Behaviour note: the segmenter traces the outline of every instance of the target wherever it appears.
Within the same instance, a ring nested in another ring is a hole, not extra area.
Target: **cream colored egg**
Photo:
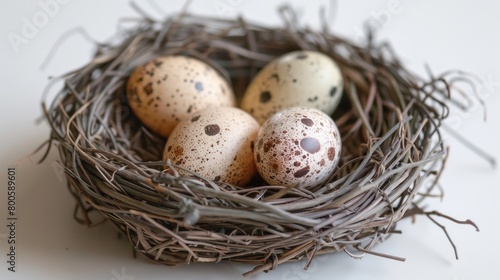
[[[165,146],[163,160],[170,159],[172,163],[183,167],[208,179],[236,185],[245,185],[256,173],[256,169],[253,154],[255,138],[260,127],[256,120],[246,112],[237,108],[227,107],[216,108],[212,107],[196,113],[189,119],[182,122],[174,129]]]
[[[329,115],[331,115],[337,107],[341,99],[343,88],[343,80],[341,72],[336,63],[328,56],[319,52],[311,51],[294,51],[286,54],[272,61],[261,70],[250,83],[243,97],[241,104],[241,108],[254,116],[261,125],[268,118],[275,113],[283,109],[295,106],[311,107],[319,109]]]
[[[217,71],[207,64],[197,59],[184,56],[164,56],[155,59],[135,69],[128,81],[127,88],[127,97],[132,110],[145,126],[166,138],[180,121],[190,118],[194,112],[201,110],[210,106],[235,106],[235,97],[229,84]]]
[[[336,125],[330,117],[321,111],[313,108],[303,107],[293,107],[281,111],[275,114],[262,125],[257,136],[254,154],[258,171],[265,180],[272,185],[280,185],[294,187],[298,186],[305,187],[313,187],[325,182],[332,174],[340,158],[341,146],[340,134]]]

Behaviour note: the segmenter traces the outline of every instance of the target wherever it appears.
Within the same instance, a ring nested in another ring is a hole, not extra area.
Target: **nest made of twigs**
[[[417,205],[434,191],[444,163],[445,151],[440,134],[440,125],[449,112],[446,104],[450,99],[450,87],[444,76],[424,80],[405,69],[388,44],[376,44],[369,35],[366,46],[360,46],[330,33],[326,25],[319,32],[298,26],[291,10],[286,7],[279,10],[285,26],[272,28],[250,23],[241,18],[230,20],[203,17],[182,13],[159,22],[144,15],[133,28],[121,30],[116,43],[98,44],[94,59],[82,67],[63,76],[64,86],[50,104],[42,103],[52,130],[50,141],[57,143],[69,188],[77,201],[75,216],[79,221],[88,225],[96,224],[88,214],[93,210],[99,211],[123,233],[127,235],[135,250],[155,262],[170,265],[228,260],[258,265],[248,275],[271,269],[284,262],[308,258],[307,266],[314,256],[336,251],[344,251],[351,255],[369,253],[390,256],[373,252],[372,247],[396,231],[395,226],[400,219],[411,214],[428,214]],[[157,56],[179,54],[196,57],[215,67],[232,85],[239,99],[254,74],[271,60],[285,53],[300,49],[317,50],[333,58],[341,68],[345,81],[344,97],[336,113],[332,116],[341,132],[343,147],[340,163],[331,179],[323,187],[312,190],[271,186],[260,183],[249,186],[233,186],[195,176],[172,175],[162,171],[165,165],[176,171],[179,167],[160,160],[165,140],[142,126],[127,104],[125,89],[127,78],[135,67]]]

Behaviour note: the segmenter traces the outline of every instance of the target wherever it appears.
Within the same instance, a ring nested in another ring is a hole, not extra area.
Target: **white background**
[[[54,149],[45,163],[35,166],[27,156],[49,135],[49,127],[44,121],[37,125],[34,121],[41,116],[40,104],[42,91],[47,84],[49,76],[57,76],[89,61],[93,45],[79,36],[73,36],[66,41],[44,70],[40,66],[57,39],[70,28],[82,27],[98,41],[104,41],[113,34],[119,18],[136,15],[126,1],[96,1],[70,0],[58,8],[45,24],[16,49],[8,39],[13,33],[22,37],[23,17],[30,21],[43,10],[37,1],[19,1],[2,1],[0,5],[0,175],[0,249],[0,279],[179,279],[236,279],[253,267],[231,263],[201,264],[171,268],[152,264],[142,258],[132,259],[132,251],[125,238],[118,239],[116,230],[109,224],[90,229],[76,223],[72,217],[74,202],[53,165],[58,156]],[[304,263],[286,264],[271,272],[258,275],[256,279],[489,279],[500,279],[497,264],[500,204],[499,172],[451,137],[446,137],[451,150],[447,168],[441,180],[445,193],[444,201],[434,200],[429,202],[429,207],[457,218],[474,220],[482,230],[478,233],[471,227],[440,220],[448,229],[459,250],[460,260],[455,260],[452,249],[441,230],[425,218],[419,217],[415,225],[405,220],[398,225],[404,234],[393,236],[375,249],[380,252],[407,258],[404,263],[367,255],[361,260],[355,260],[342,253],[321,257],[315,260],[308,272],[300,269]],[[426,62],[437,73],[450,69],[462,69],[476,74],[484,80],[479,92],[487,104],[487,122],[483,122],[483,111],[476,101],[468,112],[453,111],[450,124],[475,144],[500,160],[500,97],[500,40],[498,30],[500,26],[500,1],[423,1],[401,0],[355,1],[340,0],[331,15],[333,31],[359,41],[363,22],[370,19],[380,26],[379,38],[389,40],[411,70],[423,75]],[[193,12],[230,18],[241,12],[248,18],[262,23],[277,24],[276,6],[284,1],[216,0],[195,0],[189,9]],[[8,166],[16,166],[18,173],[17,273],[7,272],[6,172]],[[288,1],[295,7],[303,8],[302,20],[312,26],[318,26],[317,14],[321,5],[328,7],[328,1]],[[147,12],[158,18],[180,10],[183,1],[159,1],[163,11],[150,5],[148,1],[137,1]]]

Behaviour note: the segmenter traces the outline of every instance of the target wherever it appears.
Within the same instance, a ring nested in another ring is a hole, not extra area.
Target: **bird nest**
[[[122,28],[111,43],[97,44],[94,58],[82,67],[63,76],[64,86],[50,103],[43,102],[44,111],[51,128],[50,146],[56,142],[70,190],[76,200],[75,218],[82,223],[92,226],[100,223],[91,213],[96,210],[127,236],[135,251],[155,262],[168,265],[188,264],[195,262],[218,262],[226,260],[257,265],[244,276],[272,269],[285,262],[304,260],[306,268],[315,256],[338,251],[357,257],[368,253],[400,260],[400,258],[374,251],[374,246],[398,231],[395,224],[403,218],[419,214],[426,215],[434,221],[436,215],[454,220],[437,212],[426,212],[420,206],[423,199],[442,194],[437,185],[445,160],[446,150],[440,135],[441,122],[448,116],[452,85],[447,78],[452,72],[424,80],[405,68],[388,44],[375,42],[370,35],[363,46],[332,34],[325,23],[319,32],[301,27],[289,7],[279,9],[284,25],[272,28],[248,22],[242,18],[227,20],[180,13],[163,21],[154,20],[145,15],[130,28]],[[127,102],[125,91],[127,80],[134,68],[158,56],[179,54],[197,58],[216,68],[232,85],[238,99],[254,75],[271,60],[285,53],[300,49],[319,51],[331,57],[339,66],[343,75],[345,87],[339,107],[332,117],[340,130],[343,147],[339,164],[334,173],[324,185],[311,189],[267,185],[261,178],[256,178],[247,186],[230,185],[204,178],[169,162],[160,160],[166,140],[145,128],[132,112]]]

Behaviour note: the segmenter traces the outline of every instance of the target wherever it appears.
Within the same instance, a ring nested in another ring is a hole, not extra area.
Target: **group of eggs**
[[[159,57],[136,68],[130,76],[127,86],[127,96],[130,106],[140,121],[147,127],[167,139],[162,160],[169,160],[174,164],[208,179],[241,186],[247,184],[258,172],[268,184],[293,187],[298,186],[309,187],[321,184],[331,176],[340,158],[341,142],[338,128],[330,117],[338,105],[341,98],[343,83],[342,75],[336,63],[329,56],[313,51],[294,51],[277,58],[264,67],[251,81],[242,98],[239,109],[230,84],[211,66],[195,58],[180,55]]]

